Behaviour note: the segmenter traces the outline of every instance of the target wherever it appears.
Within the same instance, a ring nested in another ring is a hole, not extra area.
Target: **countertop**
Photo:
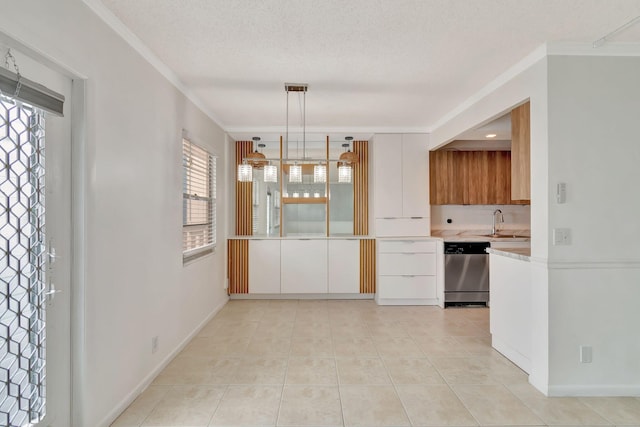
[[[490,230],[432,230],[431,235],[433,237],[442,238],[444,241],[453,242],[467,241],[472,242],[507,242],[511,241],[516,242],[526,242],[530,241],[530,230],[500,230],[497,235],[492,235]]]
[[[519,260],[526,261],[531,261],[531,248],[499,248],[501,249],[490,248],[486,249],[487,253],[495,255],[503,256]]]

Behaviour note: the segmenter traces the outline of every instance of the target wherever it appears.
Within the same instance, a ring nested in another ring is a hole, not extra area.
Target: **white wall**
[[[503,213],[504,223],[499,223],[498,230],[529,230],[531,221],[530,214],[530,206],[526,205],[431,205],[431,230],[484,230],[490,232],[493,224],[493,213],[496,209],[500,209]],[[447,219],[451,219],[451,224],[447,223]]]
[[[224,289],[225,259],[226,187],[223,178],[218,181],[218,249],[214,254],[187,266],[182,266],[181,241],[181,133],[186,128],[194,141],[207,147],[220,156],[218,176],[225,177],[226,152],[224,132],[105,24],[79,0],[0,2],[0,31],[36,51],[87,79],[85,162],[87,173],[85,184],[86,257],[83,307],[85,315],[83,357],[77,363],[85,366],[84,375],[77,384],[87,405],[75,408],[77,426],[107,425],[194,330],[228,300]],[[159,352],[151,355],[151,338],[159,335]]]
[[[640,285],[640,203],[635,186],[640,180],[640,147],[637,127],[640,108],[640,57],[608,57],[552,56],[549,60],[549,184],[552,192],[557,182],[567,182],[567,202],[563,204],[551,203],[549,211],[549,228],[566,227],[572,230],[571,246],[549,246],[550,278],[549,298],[550,362],[550,393],[558,395],[569,394],[640,394],[640,341],[638,337]],[[579,362],[579,345],[593,346],[593,362],[585,365]]]

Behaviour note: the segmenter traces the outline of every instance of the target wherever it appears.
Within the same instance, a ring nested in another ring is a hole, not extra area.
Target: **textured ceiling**
[[[219,120],[225,129],[237,132],[244,130],[284,128],[286,116],[284,82],[308,82],[306,117],[308,129],[398,130],[402,131],[428,129],[450,111],[545,42],[592,42],[640,15],[640,0],[252,0],[101,0],[105,5],[164,62]],[[639,22],[616,37],[613,42],[640,42]],[[300,109],[291,108],[291,126],[299,123]],[[297,99],[290,100],[297,107]]]

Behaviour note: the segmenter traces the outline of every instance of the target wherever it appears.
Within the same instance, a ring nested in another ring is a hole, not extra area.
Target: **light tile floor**
[[[480,308],[395,307],[376,305],[373,301],[293,300],[235,300],[228,303],[111,426],[403,426],[546,425],[563,426],[640,425],[640,398],[546,398],[527,383],[527,375],[490,347],[489,310]]]

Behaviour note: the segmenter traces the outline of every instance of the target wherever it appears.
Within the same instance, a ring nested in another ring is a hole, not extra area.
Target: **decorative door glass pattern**
[[[44,161],[44,113],[36,108],[10,100],[0,94],[0,295],[0,426],[26,426],[35,424],[45,416],[45,314],[46,294],[45,277],[46,271],[44,197],[45,168]]]

